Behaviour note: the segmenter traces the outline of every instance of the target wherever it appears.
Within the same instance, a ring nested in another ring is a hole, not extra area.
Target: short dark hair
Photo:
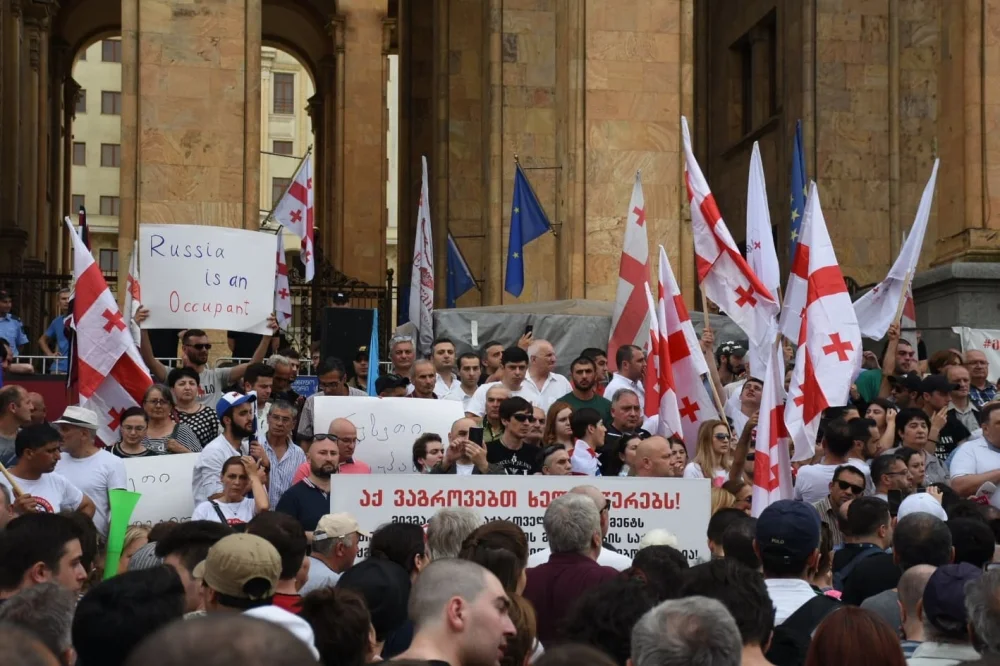
[[[664,545],[655,545],[641,548],[633,558],[632,567],[627,570],[628,576],[644,580],[654,593],[658,601],[676,598],[683,573],[690,567],[685,555],[675,548]]]
[[[533,412],[533,407],[531,403],[522,397],[515,396],[504,399],[499,406],[499,418],[503,421],[508,421],[512,418],[514,414],[525,412]]]
[[[62,442],[62,436],[56,428],[46,422],[39,424],[31,424],[21,428],[16,435],[15,444],[15,453],[17,457],[21,457],[26,450],[38,450],[52,443],[58,442]]]
[[[893,534],[893,552],[899,563],[900,568],[904,571],[918,564],[926,564],[938,567],[952,562],[953,539],[946,523],[938,518],[927,513],[917,512],[906,516],[898,522]]]
[[[906,425],[913,420],[921,420],[930,430],[930,419],[921,408],[907,408],[900,411],[895,418],[895,434],[899,439],[905,430]]]
[[[215,521],[200,520],[182,523],[168,532],[160,541],[156,542],[155,555],[162,559],[172,555],[177,555],[184,567],[190,572],[206,557],[209,550],[217,541],[234,532],[229,526]]]
[[[372,535],[369,544],[369,558],[386,560],[394,562],[405,569],[408,574],[412,575],[416,569],[415,557],[419,555],[426,556],[425,536],[423,529],[418,525],[406,523],[387,523],[376,529]]]
[[[177,382],[184,378],[190,378],[194,380],[196,384],[200,386],[200,377],[196,370],[188,366],[184,366],[171,369],[168,374],[166,383],[171,389],[175,386]]]
[[[81,549],[81,563],[88,574],[92,571],[100,551],[99,534],[92,518],[78,511],[63,510],[58,514],[67,518],[73,523],[79,538]]]
[[[133,649],[148,636],[170,623],[183,617],[185,606],[185,588],[177,572],[170,566],[158,566],[150,569],[125,572],[102,582],[90,590],[79,602],[72,625],[72,640],[80,666],[122,666]]]
[[[128,407],[120,416],[120,422],[123,423],[127,419],[131,417],[138,416],[142,417],[148,424],[149,416],[142,407]]]
[[[726,529],[723,534],[721,543],[726,560],[733,560],[756,571],[761,565],[760,560],[753,546],[756,535],[756,519],[748,516],[744,519],[734,520]]]
[[[67,544],[80,538],[79,530],[71,520],[61,515],[42,513],[28,513],[14,519],[8,524],[7,529],[0,533],[0,590],[15,590],[20,586],[25,573],[33,566],[40,562],[53,572],[58,574],[60,562],[66,551]]]
[[[910,447],[900,447],[896,454],[900,458],[909,466],[912,457],[916,455],[922,455],[926,458],[927,452],[923,450],[908,448]]]
[[[721,544],[724,533],[731,524],[747,517],[745,512],[736,508],[730,507],[721,509],[711,516],[707,529],[707,539],[716,544]]]
[[[493,347],[499,346],[503,346],[502,342],[495,340],[489,340],[483,344],[480,348],[480,357],[485,357],[489,349]]]
[[[847,472],[855,474],[864,479],[865,477],[864,473],[857,467],[851,464],[845,464],[837,467],[834,472],[832,479],[833,483],[839,480],[842,473]]]
[[[570,642],[596,647],[613,658],[618,664],[625,664],[630,656],[631,630],[641,617],[658,603],[650,589],[641,580],[633,579],[614,578],[584,591],[573,604],[565,618],[562,636]]]
[[[457,367],[460,368],[463,360],[472,359],[476,360],[481,366],[481,361],[479,356],[472,352],[466,352],[459,355],[457,362]]]
[[[731,559],[727,553],[726,557],[697,565],[686,572],[680,590],[680,597],[697,595],[715,599],[722,603],[732,615],[740,632],[743,645],[767,646],[775,623],[775,608],[769,596],[763,577],[759,572]]]
[[[985,564],[993,560],[996,544],[992,529],[985,521],[970,518],[959,518],[954,520],[949,519],[946,524],[952,536],[952,541],[955,551],[954,563],[964,562],[971,564],[978,568],[982,568]]]
[[[194,328],[196,329],[188,329],[183,333],[181,341],[183,345],[189,344],[190,339],[194,337],[207,337],[207,333],[203,330]]]
[[[459,558],[477,563],[493,573],[510,594],[515,593],[521,577],[527,566],[529,551],[527,537],[522,529],[509,520],[497,520],[488,522],[478,527],[465,538],[458,554]]]
[[[309,623],[315,636],[315,645],[320,655],[320,663],[344,666],[363,666],[366,662],[371,617],[363,597],[353,590],[340,587],[324,587],[316,590],[302,597],[298,615]]]
[[[528,363],[529,361],[528,355],[526,351],[516,346],[505,348],[501,358],[501,365],[505,366],[511,363]]]
[[[445,343],[450,344],[455,348],[455,343],[450,338],[446,337],[437,337],[432,343],[431,348],[433,352],[437,345]]]
[[[580,356],[589,358],[596,363],[598,357],[604,357],[606,360],[608,355],[606,350],[600,348],[592,347],[588,347],[583,350],[580,354]]]
[[[870,467],[872,483],[877,487],[881,481],[881,477],[887,474],[894,464],[898,461],[902,461],[901,457],[893,453],[888,453],[877,456],[871,463]]]
[[[861,417],[847,421],[852,440],[856,442],[860,441],[865,445],[871,437],[871,429],[877,427],[876,421],[864,417]]]
[[[823,434],[825,445],[825,449],[832,454],[838,457],[846,456],[850,452],[854,445],[854,441],[851,429],[848,422],[840,418],[837,418],[827,423]]]
[[[334,372],[338,372],[342,377],[346,376],[346,371],[344,363],[339,358],[330,356],[322,359],[316,372],[317,377]]]
[[[246,369],[243,378],[243,384],[253,386],[260,377],[269,378],[273,378],[275,374],[275,369],[265,363],[262,362],[249,364]]]
[[[571,413],[570,422],[571,429],[573,436],[577,439],[582,439],[586,434],[590,427],[598,425],[602,420],[601,414],[596,409],[586,407],[575,410]]]
[[[619,347],[616,353],[615,358],[616,365],[619,369],[625,362],[629,362],[631,361],[634,350],[643,351],[640,347],[630,344],[626,344]]]
[[[415,469],[422,472],[422,465],[417,461],[427,456],[428,444],[432,442],[439,442],[443,443],[442,437],[435,433],[424,433],[417,438],[414,443],[412,449],[412,458]]]
[[[247,533],[261,537],[275,547],[281,559],[281,569],[280,580],[290,580],[295,578],[302,565],[307,553],[308,543],[305,533],[299,521],[290,515],[285,513],[274,511],[265,511],[254,517],[247,525]]]
[[[572,373],[576,366],[581,365],[589,365],[593,367],[596,372],[596,363],[593,358],[586,356],[579,356],[571,362],[570,367],[570,373]]]
[[[847,526],[849,534],[855,537],[863,537],[875,534],[881,526],[889,526],[891,519],[888,503],[880,498],[872,496],[863,496],[854,499],[848,507]]]

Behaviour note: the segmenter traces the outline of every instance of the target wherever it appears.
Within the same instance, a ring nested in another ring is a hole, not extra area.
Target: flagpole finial
[[[516,154],[515,152],[514,157],[515,164],[519,166],[519,157],[517,153]]]

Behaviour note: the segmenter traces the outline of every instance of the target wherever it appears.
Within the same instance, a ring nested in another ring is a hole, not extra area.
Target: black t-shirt
[[[540,450],[537,446],[525,444],[517,451],[509,449],[499,440],[487,443],[487,461],[492,464],[500,464],[509,475],[530,475],[536,472],[537,460]]]
[[[935,454],[941,462],[947,464],[947,459],[960,443],[971,436],[970,431],[963,425],[954,411],[948,411],[946,423],[939,433],[939,437],[938,442],[935,447]]]
[[[603,476],[616,476],[624,465],[619,455],[623,433],[612,425],[608,425],[604,444],[598,452],[598,459],[601,465],[601,472]],[[640,439],[645,439],[651,437],[650,433],[640,427],[633,431]]]

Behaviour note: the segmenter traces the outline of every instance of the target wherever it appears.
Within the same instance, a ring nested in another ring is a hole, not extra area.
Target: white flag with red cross
[[[272,216],[275,221],[289,230],[301,239],[300,259],[305,267],[305,282],[311,281],[315,275],[314,238],[314,208],[313,165],[312,154],[308,153],[303,160],[288,189],[274,208]]]
[[[73,245],[73,263],[75,286],[73,313],[75,324],[75,352],[78,371],[77,384],[80,405],[96,412],[102,420],[102,426],[98,431],[98,436],[107,446],[116,442],[121,415],[126,408],[140,406],[145,391],[152,383],[148,370],[143,362],[125,321],[97,263],[71,224],[66,222]]]
[[[756,434],[752,498],[752,516],[757,517],[771,503],[793,497],[793,482],[789,448],[789,438],[784,419],[785,400],[784,381],[784,366],[781,340],[776,340],[766,352],[766,371],[760,375],[764,382]]]
[[[277,233],[277,255],[274,302],[275,317],[280,329],[286,330],[292,319],[292,304],[288,276],[288,268],[286,260],[283,234],[283,230],[280,226]]]
[[[816,437],[822,413],[827,407],[847,405],[851,385],[863,351],[859,326],[829,235],[821,208],[817,185],[812,181],[795,261],[802,256],[807,257],[805,306],[802,310],[801,327],[794,371],[789,388],[785,412],[785,423],[794,444],[794,461],[810,459],[814,454]]]
[[[409,320],[417,329],[417,351],[425,356],[430,354],[434,338],[433,327],[434,289],[435,284],[433,238],[430,212],[427,162],[426,157],[422,155],[422,180],[418,208],[418,218],[415,233],[413,259],[409,300]]]
[[[749,170],[747,195],[746,248],[746,259],[751,270],[772,295],[777,297],[780,285],[780,270],[773,239],[762,160],[758,143],[754,142]],[[778,325],[776,316],[770,319],[768,325],[775,330],[767,334],[762,345],[751,340],[748,354],[751,371],[756,377],[766,369],[768,349],[776,336]]]
[[[694,155],[686,118],[681,118],[686,164],[685,177],[689,198],[698,277],[703,294],[723,311],[746,333],[751,344],[763,348],[776,334],[774,322],[780,308],[776,299],[753,272],[739,251],[719,211],[713,195]]]
[[[608,346],[608,366],[611,371],[617,371],[616,358],[617,350],[624,345],[634,345],[642,347],[646,341],[650,324],[648,307],[645,301],[645,290],[649,284],[649,256],[644,198],[640,176],[637,171],[626,217],[626,224],[619,271],[619,275]]]
[[[678,409],[676,385],[674,380],[669,350],[669,343],[665,325],[665,314],[662,301],[657,305],[653,298],[651,290],[647,284],[645,291],[650,320],[645,383],[645,416],[656,417],[656,434],[665,437],[675,435],[683,437]]]
[[[702,421],[718,418],[718,412],[712,401],[702,377],[709,370],[664,248],[659,246],[658,313],[659,330],[665,331],[670,363],[676,394],[676,402],[682,437],[691,457],[695,454],[698,432]]]

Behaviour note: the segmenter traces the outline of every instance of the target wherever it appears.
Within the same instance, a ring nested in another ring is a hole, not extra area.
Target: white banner
[[[151,329],[168,328],[180,329],[195,328],[240,331],[269,334],[267,320],[273,310],[276,263],[274,235],[259,232],[209,226],[208,225],[140,225],[140,268],[142,273],[143,305],[149,309],[149,315],[142,327]]]
[[[369,464],[374,474],[416,473],[412,460],[412,444],[422,433],[437,433],[445,443],[453,423],[464,416],[461,401],[408,398],[346,397],[316,396],[315,401],[314,433],[328,432],[330,423],[336,418],[346,418],[356,426],[358,441],[353,459]]]
[[[647,479],[608,477],[583,478],[576,476],[501,476],[409,475],[380,480],[376,487],[364,475],[339,476],[332,486],[330,512],[349,512],[363,529],[370,532],[383,524],[397,522],[425,525],[439,508],[466,507],[475,511],[485,520],[511,520],[526,532],[531,554],[548,547],[543,525],[544,512],[552,500],[578,485],[595,485],[604,492],[611,504],[607,541],[626,557],[634,557],[640,538],[653,528],[663,528],[678,537],[678,547],[692,563],[709,558],[705,536],[710,515],[710,483],[703,479]],[[368,540],[362,538],[358,557],[367,556]]]
[[[130,522],[151,526],[164,521],[180,522],[189,520],[193,512],[192,478],[193,468],[198,456],[194,454],[172,454],[166,455],[124,459],[124,463],[128,477],[126,489],[142,495],[136,507]]]
[[[978,329],[973,329],[966,327],[952,327],[953,332],[960,336],[963,354],[969,350],[978,350],[983,352],[989,364],[989,378],[995,382],[1000,376],[1000,330]]]

